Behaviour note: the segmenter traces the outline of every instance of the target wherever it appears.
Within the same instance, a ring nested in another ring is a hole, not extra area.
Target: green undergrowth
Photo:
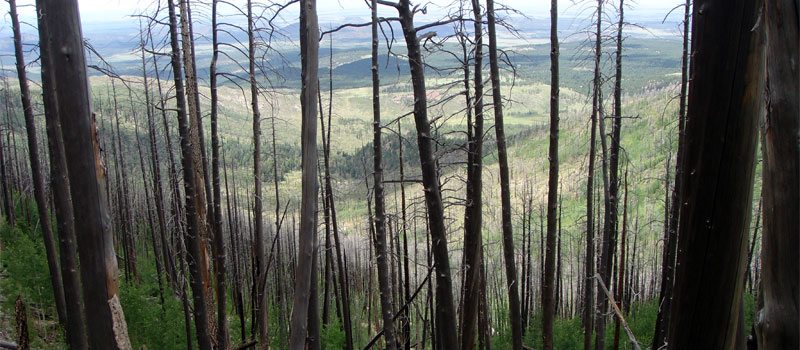
[[[14,302],[19,295],[28,305],[28,323],[33,349],[65,349],[63,331],[57,322],[44,245],[38,225],[38,218],[33,200],[17,198],[17,223],[13,228],[3,220],[0,224],[0,237],[2,245],[0,252],[0,306],[3,315],[13,315]],[[121,275],[120,296],[133,349],[187,349],[186,329],[182,300],[163,279],[163,306],[153,258],[147,246],[140,247],[139,282],[126,280]],[[629,326],[642,348],[648,348],[652,341],[658,307],[656,300],[633,304],[625,316]],[[581,349],[583,345],[583,329],[580,316],[567,319],[556,319],[554,327],[554,349]],[[276,302],[270,302],[270,342],[274,347],[286,343],[286,316]],[[511,339],[506,310],[499,310],[498,316],[503,320],[493,320],[492,349],[511,349]],[[344,344],[344,334],[336,317],[331,317],[331,323],[321,329],[322,349],[341,349]],[[526,345],[536,349],[541,349],[541,313],[533,315],[524,339]],[[228,295],[228,313],[231,342],[235,346],[246,341],[242,339],[240,322],[232,307],[230,289]],[[753,320],[755,302],[752,294],[746,293],[743,299],[746,330],[751,328]],[[612,319],[606,326],[606,349],[613,349],[614,324]],[[366,342],[373,335],[364,328],[355,327],[356,343]],[[632,349],[624,330],[620,330],[620,349]],[[7,317],[2,326],[8,329],[7,334],[13,334],[13,320]],[[363,300],[359,297],[354,297],[353,310],[363,310]],[[249,339],[252,329],[251,319],[249,314],[245,319],[246,334]],[[364,316],[357,312],[354,316],[354,325],[363,324],[358,321]],[[190,325],[192,334],[191,341],[196,346],[193,320]],[[2,339],[12,341],[16,339]]]
[[[61,346],[49,346],[49,344],[63,344],[63,332],[57,321],[53,292],[51,286],[45,250],[38,225],[39,220],[34,202],[14,193],[16,225],[11,227],[4,218],[0,224],[0,269],[1,314],[9,316],[2,326],[8,330],[7,334],[15,336],[14,323],[14,303],[20,296],[27,306],[27,321],[32,348],[61,348]],[[16,342],[16,339],[3,339],[1,340]]]

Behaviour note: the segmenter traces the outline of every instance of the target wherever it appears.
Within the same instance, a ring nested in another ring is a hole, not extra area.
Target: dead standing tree
[[[397,344],[393,322],[394,307],[392,302],[391,291],[389,261],[389,254],[387,250],[385,205],[382,160],[382,155],[380,101],[380,87],[378,55],[378,27],[377,4],[376,0],[371,0],[371,16],[372,20],[371,27],[371,54],[373,125],[373,165],[375,210],[374,225],[375,234],[373,239],[376,253],[378,269],[378,279],[380,291],[381,314],[383,319],[383,332],[387,350],[393,350],[397,348]]]
[[[43,58],[50,57],[50,49],[44,16],[39,16],[40,40],[40,52],[42,71],[43,98],[50,162],[50,179],[59,243],[60,252],[61,271],[64,284],[64,293],[68,318],[66,328],[66,333],[67,342],[73,350],[83,350],[88,348],[83,298],[80,290],[81,286],[78,265],[74,219],[63,139],[60,125],[54,80],[54,71],[49,60]]]
[[[763,187],[764,223],[762,253],[762,289],[763,305],[757,314],[756,329],[759,349],[794,349],[800,347],[798,288],[800,258],[798,254],[798,204],[800,160],[797,138],[800,115],[800,78],[798,41],[800,34],[800,3],[796,0],[766,0],[766,10],[765,14],[767,35],[767,116],[762,130],[763,148]]]
[[[311,292],[312,274],[317,274],[312,268],[313,257],[316,253],[317,236],[316,231],[316,217],[318,192],[317,173],[318,158],[317,151],[317,105],[316,100],[318,87],[318,63],[319,33],[316,9],[316,0],[300,0],[300,26],[302,69],[302,84],[301,97],[302,119],[302,179],[299,239],[297,245],[297,266],[295,276],[295,288],[291,321],[291,329],[289,350],[302,350],[305,346],[307,337],[319,338],[319,334],[307,334],[308,325],[309,305],[317,305],[309,299],[318,297]]]
[[[191,141],[189,124],[186,111],[186,99],[182,74],[180,45],[178,41],[178,24],[173,0],[168,0],[170,42],[171,46],[171,60],[176,96],[178,123],[181,151],[181,160],[183,169],[185,201],[186,226],[187,257],[190,273],[190,282],[194,307],[195,322],[198,345],[201,350],[211,350],[212,344],[209,335],[210,328],[208,322],[207,297],[205,291],[205,279],[202,270],[207,269],[203,259],[204,251],[203,234],[206,224],[204,218],[200,213],[205,209],[201,204],[203,199],[197,179],[201,178],[196,171],[195,149],[199,145]]]
[[[424,65],[420,49],[420,41],[436,34],[432,32],[425,33],[422,37],[418,37],[417,32],[445,23],[437,22],[415,27],[414,22],[414,15],[418,10],[418,6],[411,7],[409,0],[401,0],[397,2],[378,0],[379,4],[390,6],[398,11],[399,19],[403,32],[408,52],[408,58],[413,88],[414,102],[413,112],[417,131],[417,138],[424,191],[428,214],[428,220],[431,239],[431,249],[434,257],[436,270],[436,306],[437,344],[458,344],[456,314],[453,299],[451,274],[445,227],[443,206],[437,168],[431,141],[431,127],[427,112],[427,93],[425,85]]]
[[[264,349],[268,348],[267,315],[268,310],[265,290],[266,274],[266,260],[263,229],[263,211],[261,183],[261,161],[260,150],[261,122],[258,98],[259,93],[256,79],[255,50],[255,42],[254,37],[255,33],[252,2],[247,0],[247,8],[248,62],[248,73],[251,95],[251,110],[253,117],[253,165],[254,199],[253,211],[254,221],[254,238],[255,260],[254,275],[256,315],[257,328],[260,341],[259,348]]]
[[[474,87],[475,91],[474,102],[469,98],[469,65],[465,56],[465,82],[468,116],[470,115],[469,109],[474,107],[474,130],[468,130],[466,204],[464,226],[465,231],[464,246],[464,267],[465,271],[462,319],[460,325],[462,350],[474,349],[477,330],[476,326],[478,319],[480,297],[482,292],[482,286],[486,283],[482,279],[483,250],[482,233],[482,191],[483,125],[483,83],[482,70],[483,63],[482,21],[482,12],[479,0],[472,0],[475,36],[474,43]],[[473,126],[468,121],[468,128],[473,128]]]
[[[521,318],[519,313],[520,307],[518,285],[518,281],[514,256],[514,248],[511,209],[510,179],[508,165],[505,136],[503,125],[503,117],[502,100],[499,71],[499,64],[495,24],[496,22],[494,4],[494,0],[487,0],[487,8],[489,45],[490,67],[495,124],[501,187],[503,247],[509,302],[509,314],[511,322],[513,349],[522,349],[522,339],[523,335]]]
[[[81,262],[81,273],[87,320],[87,333],[92,349],[131,349],[127,334],[127,328],[118,295],[118,272],[110,229],[109,207],[102,190],[106,181],[105,170],[100,160],[98,143],[91,110],[90,96],[77,2],[38,0],[37,11],[45,25],[39,27],[41,38],[47,38],[40,44],[45,47],[47,55],[41,58],[47,67],[53,67],[51,86],[42,86],[46,90],[55,91],[58,114],[61,120],[63,142],[71,146],[64,151],[68,170],[75,220],[75,231],[78,235],[78,250]]]
[[[41,167],[34,114],[27,77],[22,46],[22,39],[17,12],[16,0],[9,0],[10,14],[12,25],[16,63],[16,67],[20,89],[20,94],[27,133],[28,149],[34,193],[46,254],[51,284],[53,291],[59,323],[64,326],[68,326],[68,317],[61,274],[58,263],[57,252],[48,209],[46,195],[40,167]]]
[[[210,214],[212,218],[212,222],[214,261],[216,276],[217,318],[217,338],[218,348],[224,350],[228,348],[229,340],[229,332],[226,313],[226,254],[222,224],[221,195],[220,172],[220,142],[218,132],[218,108],[217,75],[216,69],[219,50],[218,45],[217,8],[218,0],[212,0],[211,6],[212,34],[212,58],[209,70],[209,80],[211,99],[211,139],[212,153],[211,176],[213,192],[213,210]],[[233,219],[229,216],[229,220]]]
[[[586,237],[585,270],[583,314],[584,329],[584,350],[589,350],[591,346],[591,338],[594,328],[594,288],[595,260],[594,254],[595,250],[594,237],[595,226],[593,205],[596,145],[597,124],[601,101],[600,90],[600,85],[601,33],[602,10],[603,0],[598,0],[596,16],[596,35],[594,55],[593,101],[590,128],[590,144],[589,148],[586,197]]]
[[[684,155],[686,112],[686,103],[688,84],[689,50],[689,31],[691,8],[691,0],[686,0],[684,7],[683,36],[683,46],[681,72],[681,83],[679,101],[678,151],[677,150],[674,180],[674,185],[670,197],[669,219],[662,263],[661,280],[659,299],[659,311],[657,315],[653,344],[653,348],[659,348],[664,344],[669,327],[672,296],[674,284],[674,272],[677,242],[678,222],[680,214],[680,203],[678,195],[681,185],[681,166]]]
[[[553,350],[553,330],[557,304],[556,297],[557,287],[555,283],[556,265],[556,249],[558,194],[559,168],[559,150],[558,146],[559,134],[559,50],[557,20],[557,0],[551,0],[551,7],[550,49],[551,65],[550,116],[549,151],[548,150],[549,163],[548,191],[547,204],[547,228],[545,265],[542,303],[543,307],[543,326],[542,330],[543,342],[543,349]]]
[[[602,141],[603,147],[603,153],[605,206],[603,228],[603,237],[601,259],[601,265],[599,273],[607,285],[613,285],[611,279],[618,236],[619,168],[620,141],[622,116],[621,94],[622,68],[622,55],[624,16],[624,0],[619,1],[619,19],[616,36],[615,71],[614,88],[613,92],[614,102],[612,121],[610,145],[610,149],[606,150],[605,141]],[[596,348],[601,349],[605,343],[605,327],[606,321],[605,317],[598,317]],[[601,107],[599,116],[601,135],[601,140],[605,140],[606,136],[603,120],[607,117],[603,115]],[[601,298],[598,305],[601,314],[606,314],[608,307],[608,302],[606,298]]]
[[[755,167],[758,120],[763,116],[764,61],[764,17],[759,13],[764,1],[745,1],[695,0],[692,30],[692,65],[690,69],[691,88],[688,97],[688,109],[686,129],[686,149],[681,176],[684,182],[680,190],[681,209],[675,286],[668,340],[669,346],[674,349],[697,348],[743,348],[745,339],[743,328],[742,298]]]
[[[194,36],[192,28],[190,0],[179,0],[181,45],[182,49],[183,71],[185,78],[185,100],[188,107],[187,111],[189,139],[191,148],[191,157],[193,157],[196,195],[192,198],[195,202],[195,208],[199,223],[198,230],[198,243],[200,247],[197,258],[197,267],[201,272],[208,330],[212,345],[216,347],[216,323],[213,293],[210,268],[211,263],[207,244],[214,234],[209,217],[213,217],[213,210],[207,160],[201,115],[197,74],[195,60]]]

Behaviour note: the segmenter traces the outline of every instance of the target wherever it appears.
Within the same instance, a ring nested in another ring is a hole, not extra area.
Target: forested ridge
[[[105,49],[82,35],[78,1],[36,0],[35,5],[10,0],[5,32],[14,43],[3,58],[0,127],[0,348],[19,349],[621,349],[788,349],[800,347],[800,232],[797,219],[800,176],[798,39],[800,11],[797,0],[678,1],[659,26],[636,23],[636,2],[593,0],[568,5],[552,0],[547,22],[493,0],[419,3],[377,0],[341,5],[361,16],[321,20],[316,0],[272,1],[171,0],[140,4],[128,19],[136,28],[125,51],[116,40]],[[663,34],[664,22],[674,23],[673,34]]]

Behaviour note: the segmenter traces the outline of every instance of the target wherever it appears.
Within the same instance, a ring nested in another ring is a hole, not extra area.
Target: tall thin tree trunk
[[[195,323],[198,345],[201,350],[210,350],[212,346],[208,321],[208,305],[203,270],[206,270],[205,259],[201,258],[204,254],[203,232],[206,224],[200,213],[205,209],[201,204],[203,199],[198,181],[195,156],[197,144],[192,142],[186,108],[186,100],[182,75],[181,58],[181,53],[178,42],[178,27],[173,0],[168,0],[172,67],[176,96],[178,123],[180,138],[183,173],[184,180],[185,210],[187,225],[185,237],[188,244],[187,255],[194,308]]]
[[[315,249],[311,259],[311,286],[309,302],[308,315],[308,335],[306,339],[306,349],[311,350],[321,350],[320,330],[318,296],[317,298],[318,290],[318,250]],[[314,226],[316,227],[316,217]]]
[[[254,281],[255,287],[256,319],[260,343],[258,349],[267,349],[269,342],[269,337],[267,329],[268,315],[267,300],[265,291],[266,281],[266,259],[264,241],[262,211],[261,168],[261,161],[260,157],[261,143],[260,113],[258,101],[258,87],[255,75],[255,29],[252,8],[252,2],[248,0],[247,5],[248,33],[248,56],[249,68],[248,72],[251,96],[251,108],[253,116],[253,165],[254,199],[253,213],[254,219],[254,228],[255,270]]]
[[[618,264],[617,285],[617,291],[616,299],[621,309],[623,309],[624,303],[624,281],[626,270],[626,251],[627,217],[628,193],[628,183],[627,179],[628,171],[627,172],[627,165],[624,177],[624,185],[623,218],[621,232],[620,255],[619,253],[620,260]],[[614,343],[614,348],[615,350],[619,349],[620,331],[620,322],[619,318],[615,318]]]
[[[483,94],[482,59],[483,53],[481,9],[479,0],[472,0],[475,37],[474,41],[475,49],[474,87],[475,89],[474,106],[468,104],[473,102],[468,98],[467,109],[474,108],[474,130],[469,130],[467,134],[472,136],[468,141],[467,160],[467,178],[464,251],[464,266],[465,270],[463,308],[460,327],[462,350],[470,350],[475,348],[482,281],[482,258],[483,254],[482,231],[482,194],[483,122]],[[464,65],[468,67],[468,62],[465,57]],[[467,82],[469,77],[464,77]]]
[[[596,16],[597,26],[596,39],[594,55],[595,66],[594,70],[593,87],[593,101],[591,121],[589,160],[586,196],[587,203],[586,207],[587,233],[586,259],[584,309],[584,349],[587,350],[591,348],[591,338],[594,328],[595,319],[594,321],[595,312],[593,304],[594,284],[593,277],[595,273],[594,268],[595,259],[594,254],[595,247],[594,240],[595,229],[593,201],[594,189],[594,179],[597,129],[600,99],[600,73],[599,69],[601,53],[601,33],[602,7],[602,0],[598,0]]]
[[[417,139],[421,168],[422,177],[429,222],[432,250],[435,260],[436,272],[436,301],[437,343],[452,344],[458,344],[456,315],[453,298],[452,283],[443,206],[440,186],[434,152],[431,141],[433,137],[427,111],[427,93],[425,85],[425,79],[423,59],[420,50],[420,42],[414,22],[412,9],[409,0],[400,0],[396,5],[407,48],[413,88],[414,102],[413,112],[417,131]]]
[[[59,323],[65,327],[69,325],[63,284],[58,262],[57,252],[48,209],[43,179],[42,178],[34,114],[27,77],[22,46],[22,39],[17,12],[16,0],[9,0],[10,14],[12,25],[17,74],[20,87],[20,93],[25,121],[28,144],[28,150],[34,193],[46,254],[51,284],[53,291]]]
[[[157,57],[154,53],[152,57],[153,62],[156,84],[158,91],[159,108],[161,112],[162,124],[164,129],[165,143],[167,150],[169,165],[168,169],[170,194],[170,207],[171,215],[175,220],[171,241],[175,237],[181,236],[182,229],[180,197],[178,183],[178,177],[174,159],[174,153],[167,120],[164,94],[162,88]],[[171,249],[171,245],[167,243],[167,236],[168,232],[162,231],[162,248],[168,279],[173,285],[173,289],[180,289],[180,284],[178,283],[177,270],[174,257],[174,249]],[[159,170],[158,166],[155,130],[155,122],[151,122],[150,128],[151,140],[151,152],[153,155],[154,169]],[[152,31],[148,25],[147,33],[151,51],[155,52],[155,45],[152,36]],[[161,189],[159,176],[156,189]],[[166,200],[162,189],[162,205]]]
[[[391,296],[390,272],[388,260],[390,256],[387,249],[386,232],[386,221],[382,161],[382,149],[381,134],[382,130],[380,110],[380,87],[378,53],[378,31],[377,0],[371,0],[371,6],[372,22],[371,26],[372,36],[371,48],[372,52],[371,62],[372,80],[373,133],[373,185],[375,212],[374,220],[375,232],[374,242],[377,260],[378,279],[380,292],[381,313],[383,321],[383,329],[386,350],[393,350],[397,348],[397,341],[393,322],[394,308]]]
[[[556,263],[556,248],[558,196],[559,166],[558,148],[559,118],[559,51],[557,18],[558,14],[557,5],[557,0],[551,0],[551,9],[550,47],[551,67],[550,114],[549,154],[549,166],[547,212],[547,225],[546,254],[544,270],[545,278],[542,288],[543,320],[542,334],[543,338],[543,348],[547,350],[553,350],[553,331],[556,307],[555,293],[557,289],[554,282]]]
[[[10,177],[6,168],[5,146],[2,139],[2,135],[0,135],[0,173],[2,184],[3,208],[3,214],[5,217],[6,221],[10,226],[14,226],[15,222],[11,191]]]
[[[128,89],[129,98],[131,113],[133,117],[137,152],[139,157],[142,179],[144,190],[145,202],[148,219],[156,269],[156,274],[158,286],[160,302],[163,310],[164,306],[163,287],[162,277],[163,271],[162,261],[159,256],[158,247],[156,236],[156,229],[152,215],[150,200],[150,190],[146,174],[147,172],[140,140],[138,120],[133,107],[133,102],[132,89]],[[146,77],[146,72],[144,64],[144,55],[142,55],[143,73]],[[145,107],[148,113],[150,112],[149,107],[146,103]],[[149,96],[145,99],[149,102]],[[145,91],[147,86],[145,83]]]
[[[614,157],[613,145],[616,141],[612,140],[611,150],[606,140],[605,116],[603,105],[601,62],[602,52],[602,32],[603,0],[598,0],[598,8],[596,16],[595,68],[594,95],[596,99],[596,116],[600,134],[602,182],[604,211],[603,212],[602,239],[600,243],[600,254],[598,274],[606,286],[612,286],[611,276],[613,268],[613,259],[616,248],[617,204],[617,176],[615,167],[617,163]],[[607,317],[609,313],[608,300],[604,294],[598,292],[597,299],[597,311],[595,327],[595,350],[605,349],[605,331]],[[612,129],[612,139],[616,131]]]
[[[403,227],[405,276],[405,281],[410,281],[409,276],[409,267],[408,244],[407,235],[408,237],[407,210],[406,201],[404,163],[403,150],[402,123],[398,121],[398,158],[400,182],[402,223]],[[410,307],[405,309],[405,321],[404,330],[405,350],[410,350],[411,345],[410,334],[411,334],[410,325],[411,321],[410,316]],[[410,284],[406,283],[405,302],[410,304]],[[416,256],[417,248],[415,235],[414,249],[416,262]],[[419,340],[422,344],[424,348],[424,340]],[[416,268],[415,270],[415,281],[416,279]]]
[[[348,282],[348,277],[345,258],[339,233],[338,221],[335,202],[333,194],[332,178],[330,171],[330,152],[331,132],[332,102],[330,102],[328,113],[328,125],[327,130],[323,119],[323,115],[320,111],[321,133],[323,137],[323,160],[325,175],[324,179],[325,183],[324,198],[323,197],[324,205],[327,208],[334,239],[334,248],[336,252],[336,257],[338,270],[337,274],[341,293],[341,310],[342,324],[345,335],[345,350],[354,349],[353,338],[350,298],[350,286]],[[332,93],[333,88],[331,76],[330,94],[331,101],[333,97]],[[368,200],[368,209],[371,218],[371,204]],[[319,108],[322,109],[321,99],[321,95],[319,95]]]
[[[514,259],[514,249],[511,214],[510,182],[503,120],[502,97],[500,89],[499,64],[498,60],[495,24],[494,0],[486,0],[487,7],[490,65],[490,71],[492,86],[492,93],[495,118],[495,129],[497,142],[501,189],[503,246],[509,303],[509,314],[511,323],[513,350],[522,350],[522,326],[519,311],[519,299],[517,281],[516,265]]]
[[[681,175],[685,143],[686,105],[689,74],[689,49],[691,0],[687,0],[684,6],[683,43],[679,113],[679,126],[678,147],[675,164],[674,185],[670,199],[670,212],[667,235],[664,247],[661,278],[661,287],[659,297],[659,311],[657,315],[653,348],[659,348],[665,343],[670,322],[670,313],[674,283],[674,273],[678,232],[678,227],[681,205],[678,197],[681,185]]]
[[[130,193],[128,185],[128,176],[126,170],[126,164],[124,154],[122,147],[121,134],[119,126],[119,108],[117,102],[117,96],[113,78],[111,81],[113,97],[113,102],[115,122],[114,123],[116,134],[116,147],[118,151],[119,158],[119,162],[115,164],[116,168],[119,172],[120,177],[117,185],[122,191],[119,196],[119,200],[120,206],[119,210],[122,218],[122,236],[123,246],[127,249],[125,265],[127,271],[133,275],[135,283],[141,282],[138,271],[135,246],[134,245],[134,229],[133,222],[134,220],[130,202]]]
[[[156,255],[162,255],[163,268],[166,272],[167,280],[170,281],[170,259],[167,252],[168,246],[166,238],[167,230],[164,206],[164,198],[161,180],[159,159],[155,136],[155,127],[153,119],[153,110],[151,104],[146,62],[145,53],[146,51],[143,33],[141,43],[142,56],[143,84],[145,98],[145,104],[147,119],[152,175],[152,181],[154,192],[154,200],[156,208],[159,236],[161,248],[161,252],[156,252]],[[156,242],[154,238],[153,244],[156,246]]]
[[[291,329],[289,349],[294,350],[300,350],[304,348],[307,335],[307,319],[309,306],[311,298],[318,298],[315,294],[310,294],[313,271],[311,261],[316,252],[317,239],[315,223],[316,219],[318,189],[317,176],[317,125],[316,121],[317,107],[315,100],[319,88],[318,81],[318,39],[319,33],[316,8],[316,0],[300,0],[300,31],[301,40],[302,78],[301,102],[302,116],[302,167],[301,212],[293,306],[291,320]],[[308,334],[309,337],[318,338],[320,334]]]
[[[186,86],[188,99],[189,110],[194,111],[189,117],[192,123],[196,122],[199,126],[195,132],[192,128],[190,123],[190,132],[196,133],[197,143],[200,152],[195,156],[200,158],[195,161],[202,169],[201,173],[203,180],[203,197],[207,215],[203,218],[207,220],[208,230],[213,230],[212,220],[214,211],[211,184],[206,146],[202,124],[202,115],[200,107],[200,98],[198,82],[196,59],[192,15],[192,8],[190,0],[180,0],[181,14],[181,18],[182,47],[184,51],[184,62],[186,78]],[[210,310],[213,310],[211,284],[206,285],[206,291]],[[209,320],[211,326],[215,326],[215,320],[212,316]],[[215,332],[212,336],[212,341],[215,341]],[[206,274],[210,278],[210,274],[206,270]],[[211,241],[210,236],[207,241]]]
[[[212,59],[210,65],[210,82],[211,105],[211,136],[212,158],[211,171],[213,194],[213,211],[209,214],[213,216],[212,222],[215,258],[214,263],[216,275],[217,321],[217,348],[224,350],[228,348],[229,340],[229,332],[227,323],[226,294],[226,254],[222,224],[220,169],[220,142],[218,132],[218,108],[217,75],[216,69],[218,56],[217,21],[217,0],[212,0],[211,6],[212,10],[211,18],[212,22]]]
[[[191,8],[188,0],[179,0],[182,57],[184,69],[187,112],[189,137],[194,167],[194,173],[196,186],[194,189],[197,195],[193,197],[198,218],[198,241],[199,247],[197,265],[202,277],[203,299],[206,304],[205,309],[209,335],[212,346],[216,346],[216,323],[214,303],[214,293],[211,280],[211,265],[207,243],[212,240],[213,230],[209,218],[213,216],[213,210],[209,177],[200,107],[192,27],[191,14]]]
[[[0,181],[2,184],[3,208],[3,214],[5,215],[6,221],[10,226],[15,226],[15,221],[14,208],[12,192],[12,177],[10,169],[7,169],[6,158],[6,154],[5,146],[11,146],[7,144],[4,146],[2,135],[0,133]],[[10,106],[7,89],[4,89],[3,97],[5,101],[6,116],[8,116],[9,105]],[[3,78],[4,86],[7,86],[7,81],[5,77]]]

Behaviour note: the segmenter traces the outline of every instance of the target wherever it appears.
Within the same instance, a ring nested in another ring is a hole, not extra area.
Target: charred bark
[[[686,157],[681,166],[685,171],[681,173],[682,185],[680,191],[681,208],[676,276],[668,343],[671,348],[732,348],[744,345],[744,334],[739,334],[748,231],[751,214],[753,181],[756,160],[757,124],[763,113],[764,63],[764,23],[760,13],[763,1],[737,1],[695,0],[692,30],[692,66],[689,73],[693,88],[689,91],[686,131]]]
[[[797,214],[800,210],[797,195],[800,191],[800,150],[798,144],[798,120],[800,116],[800,72],[798,68],[800,20],[800,3],[795,0],[766,0],[765,13],[762,18],[766,19],[767,43],[767,116],[762,130],[763,140],[763,235],[761,256],[762,262],[762,286],[763,306],[757,314],[756,327],[759,349],[790,349],[800,347],[800,314],[798,298],[800,269],[800,257],[797,248],[800,242]]]
[[[106,180],[105,169],[100,159],[98,140],[91,110],[90,96],[77,1],[49,1],[39,0],[37,4],[37,11],[45,25],[39,27],[49,57],[42,57],[53,70],[51,85],[42,87],[46,90],[55,91],[59,118],[61,122],[63,142],[71,146],[64,149],[75,220],[75,229],[81,264],[81,276],[87,321],[87,333],[90,346],[96,349],[115,349],[126,350],[131,348],[127,333],[127,328],[118,295],[118,272],[110,227],[109,208],[102,190]]]
[[[503,246],[504,257],[509,303],[509,313],[512,330],[512,339],[513,349],[517,350],[522,349],[522,339],[523,335],[520,315],[518,313],[520,309],[519,302],[518,282],[514,257],[514,249],[511,212],[510,184],[505,135],[503,125],[503,118],[502,99],[499,72],[499,64],[495,24],[494,0],[486,0],[487,6],[490,66],[495,124],[495,129],[497,142],[501,189]]]
[[[315,100],[318,88],[318,41],[319,33],[316,9],[316,0],[300,0],[300,23],[302,74],[301,107],[302,111],[302,181],[300,229],[298,243],[297,266],[295,276],[295,288],[291,321],[291,331],[289,345],[290,350],[300,350],[304,348],[307,337],[318,338],[319,334],[307,334],[308,327],[307,320],[309,304],[317,304],[309,300],[318,296],[311,294],[312,270],[312,259],[317,250],[316,219],[318,188],[317,177],[317,105]]]

